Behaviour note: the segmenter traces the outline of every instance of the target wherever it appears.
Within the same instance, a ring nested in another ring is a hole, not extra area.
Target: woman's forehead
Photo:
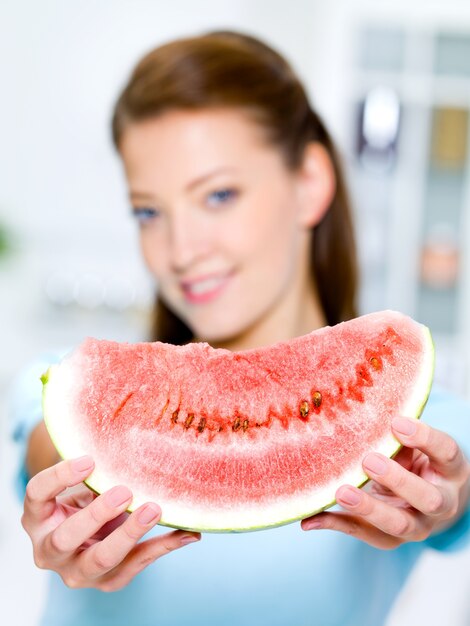
[[[194,186],[203,178],[213,173],[229,173],[252,171],[254,167],[261,167],[269,161],[279,161],[280,157],[277,150],[265,140],[262,128],[243,111],[228,109],[207,109],[200,111],[172,111],[159,116],[129,124],[123,136],[120,150],[128,178],[154,179],[161,178],[165,180],[177,178],[183,187]]]
[[[148,149],[151,144],[155,151],[160,148],[168,150],[172,144],[183,145],[187,148],[208,149],[212,146],[228,150],[248,146],[252,149],[257,147],[262,148],[266,146],[265,138],[266,134],[260,123],[255,121],[253,113],[245,109],[223,108],[209,108],[198,110],[174,110],[139,121],[129,123],[123,136],[121,151],[137,150],[144,142]]]

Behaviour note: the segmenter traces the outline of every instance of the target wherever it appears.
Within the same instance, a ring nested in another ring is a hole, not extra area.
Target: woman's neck
[[[307,334],[327,324],[326,318],[316,288],[312,283],[310,276],[305,275],[298,278],[297,285],[293,285],[293,293],[278,303],[264,315],[258,319],[241,333],[217,342],[211,342],[211,346],[236,351],[258,348],[282,341],[289,340],[295,337]]]
[[[279,324],[277,320],[271,319],[264,322],[257,322],[247,329],[240,335],[217,342],[211,342],[213,347],[229,349],[229,350],[236,351],[258,348],[282,341],[286,341],[298,336],[307,334],[321,327],[326,325],[326,320],[322,309],[313,302],[307,302],[300,312],[293,318],[284,320],[285,323]]]

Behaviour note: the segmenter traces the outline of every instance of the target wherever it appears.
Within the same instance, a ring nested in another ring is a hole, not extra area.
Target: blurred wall
[[[152,286],[137,254],[135,226],[130,222],[121,169],[110,143],[109,120],[112,103],[135,61],[149,48],[170,38],[216,28],[238,28],[265,38],[289,57],[305,82],[316,106],[326,119],[343,152],[353,188],[365,267],[369,266],[374,236],[390,235],[385,253],[387,273],[367,284],[362,301],[364,310],[377,304],[415,312],[413,303],[416,268],[407,264],[419,243],[401,236],[415,220],[413,208],[423,201],[415,185],[415,153],[411,148],[396,177],[387,181],[364,175],[354,154],[355,108],[367,86],[358,64],[359,35],[367,24],[431,32],[441,28],[470,33],[470,3],[466,0],[441,2],[396,0],[392,2],[369,0],[214,1],[86,0],[76,3],[57,0],[4,0],[0,5],[0,224],[10,232],[10,254],[0,257],[0,499],[0,564],[0,584],[5,622],[34,626],[43,596],[44,576],[32,566],[29,541],[19,526],[20,508],[10,489],[15,458],[7,433],[5,398],[11,380],[22,365],[46,348],[71,345],[87,334],[130,341],[144,337]],[[460,561],[427,563],[411,582],[389,623],[404,626],[426,619],[428,626],[442,622],[462,626],[470,615],[463,591],[468,577],[468,554]],[[463,359],[470,353],[468,289],[461,289],[461,323],[455,339]],[[376,208],[390,207],[393,220],[380,230],[380,216],[371,217]],[[470,241],[467,204],[467,218],[462,227],[463,241]],[[463,284],[468,286],[469,260],[464,255]],[[29,602],[24,602],[24,581],[29,585]],[[469,373],[459,386],[469,391]],[[452,342],[444,345],[455,362]],[[367,230],[367,224],[376,223],[379,232]],[[379,292],[377,282],[383,281],[386,288]],[[380,204],[386,196],[392,204]]]

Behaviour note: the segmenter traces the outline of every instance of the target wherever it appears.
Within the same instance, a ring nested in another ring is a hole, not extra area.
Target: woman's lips
[[[203,277],[189,281],[184,281],[180,283],[186,301],[191,304],[199,304],[209,302],[219,296],[219,295],[227,285],[231,277],[231,274],[226,274],[222,275]]]

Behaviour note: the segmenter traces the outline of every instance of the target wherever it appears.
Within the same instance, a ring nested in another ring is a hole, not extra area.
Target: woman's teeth
[[[219,287],[223,282],[225,278],[211,278],[192,283],[186,286],[186,290],[192,294],[196,295],[200,295],[209,292],[213,291]]]

